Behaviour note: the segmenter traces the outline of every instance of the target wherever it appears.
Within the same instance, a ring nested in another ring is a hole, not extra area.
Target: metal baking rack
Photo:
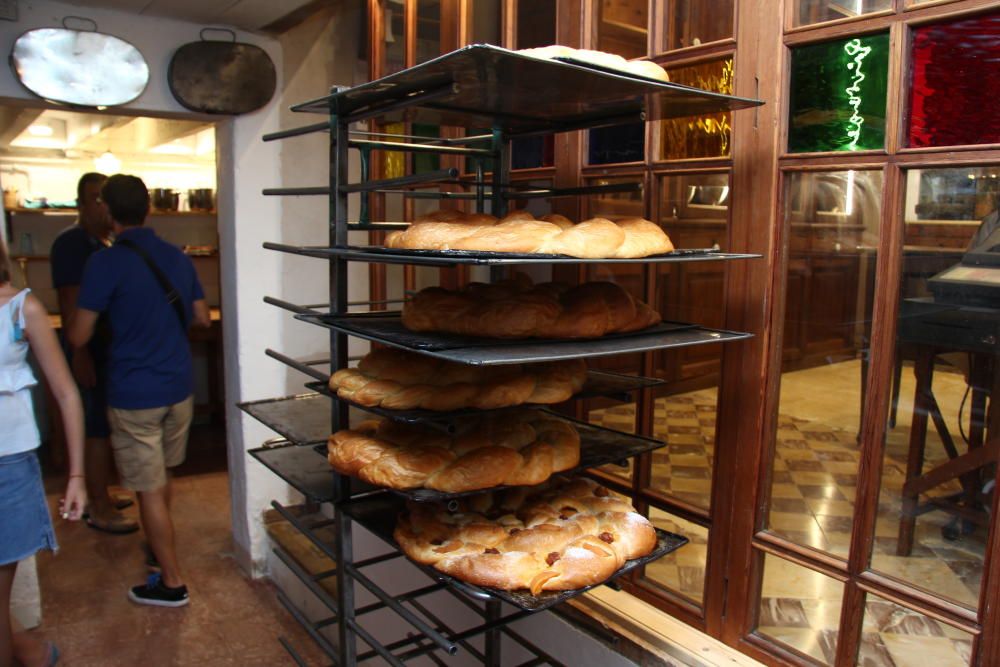
[[[527,591],[509,591],[477,586],[446,575],[430,567],[424,566],[420,568],[435,579],[464,592],[471,597],[483,600],[496,599],[526,611],[538,612],[577,596],[607,582],[567,591],[549,591],[534,595]],[[398,547],[393,535],[398,514],[405,511],[405,501],[394,494],[386,492],[372,495],[348,502],[345,506],[346,514],[391,546]],[[611,581],[640,566],[665,556],[688,542],[687,538],[656,528],[657,544],[653,551],[646,556],[628,561],[606,581]]]
[[[716,93],[667,82],[659,82],[594,66],[533,58],[494,45],[476,44],[459,49],[403,71],[348,89],[337,89],[327,96],[291,107],[293,111],[327,114],[333,112],[355,119],[377,116],[391,122],[402,118],[404,110],[412,122],[459,126],[500,127],[512,134],[543,134],[619,123],[642,117],[649,121],[749,108],[760,105],[761,101]]]
[[[316,392],[347,403],[351,406],[395,421],[412,424],[423,424],[448,432],[454,432],[454,421],[463,417],[490,412],[514,411],[530,407],[546,407],[541,404],[529,404],[486,410],[468,408],[445,412],[423,409],[393,410],[380,407],[363,405],[338,396],[336,392],[330,389],[326,381],[305,382],[306,387]],[[571,397],[569,401],[583,400],[591,398],[607,398],[623,401],[630,400],[632,392],[663,385],[663,380],[590,369],[587,375],[587,381],[582,390]]]
[[[664,447],[666,443],[660,440],[621,432],[574,419],[551,411],[541,410],[552,417],[565,421],[576,429],[580,437],[580,460],[578,465],[557,474],[567,475],[610,464],[623,463],[628,459],[650,451]],[[411,489],[387,489],[391,493],[420,502],[449,501],[457,498],[510,488],[502,486],[460,492],[446,492],[423,488]],[[326,444],[316,445],[313,449],[326,459]]]
[[[582,64],[536,59],[490,45],[472,45],[384,78],[351,88],[334,87],[328,96],[296,106],[292,110],[328,114],[327,120],[267,135],[264,140],[279,140],[329,131],[330,169],[326,185],[269,189],[268,194],[325,196],[329,203],[329,240],[324,248],[266,244],[267,248],[329,260],[329,314],[293,308],[299,317],[330,328],[330,365],[336,369],[348,366],[347,335],[379,340],[387,331],[371,326],[386,319],[347,320],[347,268],[349,261],[442,265],[465,263],[486,265],[581,263],[590,261],[550,256],[514,257],[474,253],[392,252],[366,247],[349,247],[349,231],[400,228],[368,219],[366,192],[399,192],[406,196],[469,199],[477,211],[503,217],[511,198],[573,196],[605,191],[608,185],[517,194],[509,182],[511,140],[520,137],[742,109],[758,105],[760,101],[709,92]],[[321,596],[335,614],[319,621],[308,620],[283,594],[278,597],[337,666],[349,667],[376,656],[395,666],[425,653],[438,664],[459,649],[490,667],[501,665],[501,636],[512,638],[538,657],[527,664],[560,663],[507,626],[510,622],[565,599],[523,601],[508,592],[506,601],[521,608],[504,616],[501,593],[477,590],[451,578],[441,589],[482,615],[482,624],[453,634],[420,600],[419,590],[393,598],[360,570],[365,566],[399,557],[398,551],[363,561],[354,561],[352,522],[370,525],[364,512],[378,496],[400,501],[390,493],[374,491],[333,473],[328,494],[318,491],[309,480],[327,463],[311,448],[255,450],[254,456],[291,482],[301,484],[310,498],[329,500],[333,508],[334,543],[313,540],[338,566],[325,576],[336,577],[336,598]],[[749,334],[668,325],[638,335],[647,339],[640,345],[626,336],[600,341],[571,341],[560,347],[558,343],[493,343],[434,351],[417,346],[417,351],[469,363],[505,363],[657,349],[746,338]],[[245,404],[243,409],[294,441],[323,441],[329,433],[348,426],[348,403],[314,395]],[[473,178],[462,177],[453,169],[375,180],[368,177],[373,150],[462,154],[473,166]],[[491,127],[490,133],[464,138],[430,140],[347,129],[372,118],[469,127]],[[389,608],[415,629],[405,637],[389,643],[378,642],[359,620],[374,606],[359,607],[355,604],[355,582],[379,599],[375,606]],[[699,251],[636,261],[695,261],[744,259],[751,255]],[[411,192],[413,187],[458,181],[466,193]],[[348,150],[361,152],[361,182],[348,181]],[[293,424],[295,419],[314,420],[318,400],[331,405],[324,429],[314,421]],[[348,220],[348,196],[361,196],[359,220]],[[662,543],[647,561],[680,546],[682,539]],[[315,580],[299,568],[290,568],[316,594]],[[286,511],[286,518],[307,536],[311,528]],[[300,363],[294,365],[320,380],[323,374]],[[482,650],[466,640],[482,634]],[[283,641],[294,661],[301,663],[293,647]],[[326,629],[336,629],[336,642],[325,636]],[[370,648],[359,653],[358,639]],[[296,465],[283,467],[285,457]]]
[[[447,267],[459,265],[482,265],[495,266],[545,264],[633,264],[694,262],[760,258],[760,254],[736,253],[726,253],[711,248],[697,249],[680,249],[667,253],[640,258],[614,259],[605,258],[591,259],[576,258],[563,255],[551,255],[532,253],[508,253],[481,251],[439,250],[408,250],[369,246],[325,247],[319,246],[298,246],[265,242],[262,247],[288,253],[324,259],[338,257],[357,262]],[[393,230],[398,228],[397,223],[391,223]],[[370,224],[371,229],[379,227]]]
[[[564,340],[522,339],[505,341],[444,334],[411,332],[402,325],[398,312],[382,312],[347,314],[338,316],[298,314],[298,319],[378,343],[411,351],[454,362],[475,365],[496,365],[543,362],[624,354],[738,340],[751,337],[746,333],[707,328],[685,323],[665,322],[638,332],[608,335],[600,338]]]

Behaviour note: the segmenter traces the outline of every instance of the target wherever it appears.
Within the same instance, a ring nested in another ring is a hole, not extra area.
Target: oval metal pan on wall
[[[201,41],[185,44],[176,51],[169,64],[168,79],[170,90],[179,103],[190,110],[215,114],[242,114],[261,108],[272,98],[276,85],[276,74],[273,62],[261,48],[250,44],[236,42],[234,33],[232,42],[224,41],[206,40]]]
[[[149,80],[149,68],[141,53],[131,44],[117,37],[97,32],[95,23],[93,30],[84,31],[65,28],[45,28],[29,30],[15,40],[9,59],[11,67],[19,81],[32,93],[48,101],[76,106],[101,108],[126,104],[141,95]]]

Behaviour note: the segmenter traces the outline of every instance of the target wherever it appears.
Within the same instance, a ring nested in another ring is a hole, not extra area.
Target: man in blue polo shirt
[[[146,584],[131,588],[128,595],[134,603],[176,607],[188,604],[188,594],[178,565],[170,507],[170,485],[167,470],[184,462],[193,404],[193,369],[187,330],[191,324],[208,327],[210,320],[203,292],[190,259],[174,246],[159,239],[152,230],[142,226],[149,212],[149,193],[140,178],[121,174],[110,177],[100,193],[110,212],[118,239],[112,247],[95,253],[86,264],[79,294],[77,315],[68,333],[69,341],[76,348],[83,347],[92,336],[99,314],[107,313],[111,329],[108,396],[111,444],[123,486],[138,492],[141,523],[162,572],[150,576]]]
[[[87,345],[74,354],[67,348],[68,358],[81,395],[85,417],[86,482],[88,495],[87,524],[95,529],[118,534],[138,531],[138,524],[117,510],[132,505],[132,500],[115,501],[108,492],[113,473],[112,455],[109,441],[110,431],[107,415],[107,360],[110,337],[103,317],[96,326],[97,332]],[[59,234],[49,251],[53,285],[57,291],[63,332],[67,331],[76,315],[77,299],[85,265],[89,256],[111,244],[112,220],[99,194],[107,178],[105,174],[89,172],[81,176],[77,185],[77,202],[78,218],[75,224]]]

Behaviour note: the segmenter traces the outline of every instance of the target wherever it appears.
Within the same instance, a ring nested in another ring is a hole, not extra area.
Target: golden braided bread
[[[614,222],[603,218],[595,218],[574,224],[563,216],[549,215],[539,219],[524,211],[517,211],[500,220],[484,214],[465,214],[452,210],[441,210],[418,218],[407,230],[390,233],[386,238],[386,248],[453,250],[553,254],[566,255],[579,258],[639,258],[672,251],[674,247],[666,233],[656,224],[640,218],[625,218]]]
[[[582,479],[554,480],[544,489],[516,489],[462,499],[457,512],[449,512],[442,504],[408,502],[406,512],[398,519],[394,537],[407,556],[422,564],[431,565],[442,572],[473,584],[506,590],[529,589],[533,595],[546,590],[570,590],[604,582],[628,560],[648,555],[655,547],[657,539],[653,526],[626,502],[593,481]]]
[[[479,416],[459,421],[457,434],[451,435],[429,428],[402,424],[386,420],[367,421],[350,430],[343,430],[331,435],[328,444],[328,460],[337,472],[357,477],[372,484],[397,489],[427,488],[450,493],[470,491],[504,485],[533,485],[545,481],[553,474],[576,466],[579,462],[580,439],[576,429],[566,422],[537,411],[525,411]]]
[[[637,60],[629,61],[619,55],[600,51],[584,49],[577,49],[560,45],[550,45],[550,46],[521,49],[516,52],[524,55],[542,59],[563,58],[569,58],[611,69],[616,69],[628,74],[642,76],[664,82],[669,82],[669,75],[662,67],[650,61]]]
[[[508,365],[491,368],[455,363],[397,349],[380,348],[362,357],[357,368],[341,369],[331,376],[329,386],[341,397],[363,406],[378,406],[395,410],[425,409],[436,411],[449,411],[464,408],[491,409],[520,405],[524,403],[551,404],[568,400],[584,386],[587,370],[585,362],[576,360],[524,365]]]
[[[519,273],[515,278],[492,284],[472,283],[461,291],[452,291],[437,287],[420,290],[402,309],[402,323],[408,330],[420,332],[441,332],[475,336],[503,338],[594,338],[613,333],[623,333],[641,330],[661,321],[660,315],[617,285],[606,282],[592,282],[573,287],[557,283],[534,284]]]

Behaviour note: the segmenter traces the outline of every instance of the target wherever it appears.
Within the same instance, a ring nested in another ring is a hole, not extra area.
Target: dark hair
[[[131,175],[117,174],[108,178],[101,190],[101,197],[107,205],[113,220],[124,226],[135,226],[142,225],[149,211],[150,205],[148,190],[141,179]]]
[[[0,237],[0,284],[8,283],[12,281],[11,265],[10,262],[6,242]]]
[[[102,183],[107,180],[108,177],[104,174],[96,172],[87,172],[82,175],[79,180],[77,186],[77,204],[79,205],[84,196],[84,190],[89,184],[96,183]]]

